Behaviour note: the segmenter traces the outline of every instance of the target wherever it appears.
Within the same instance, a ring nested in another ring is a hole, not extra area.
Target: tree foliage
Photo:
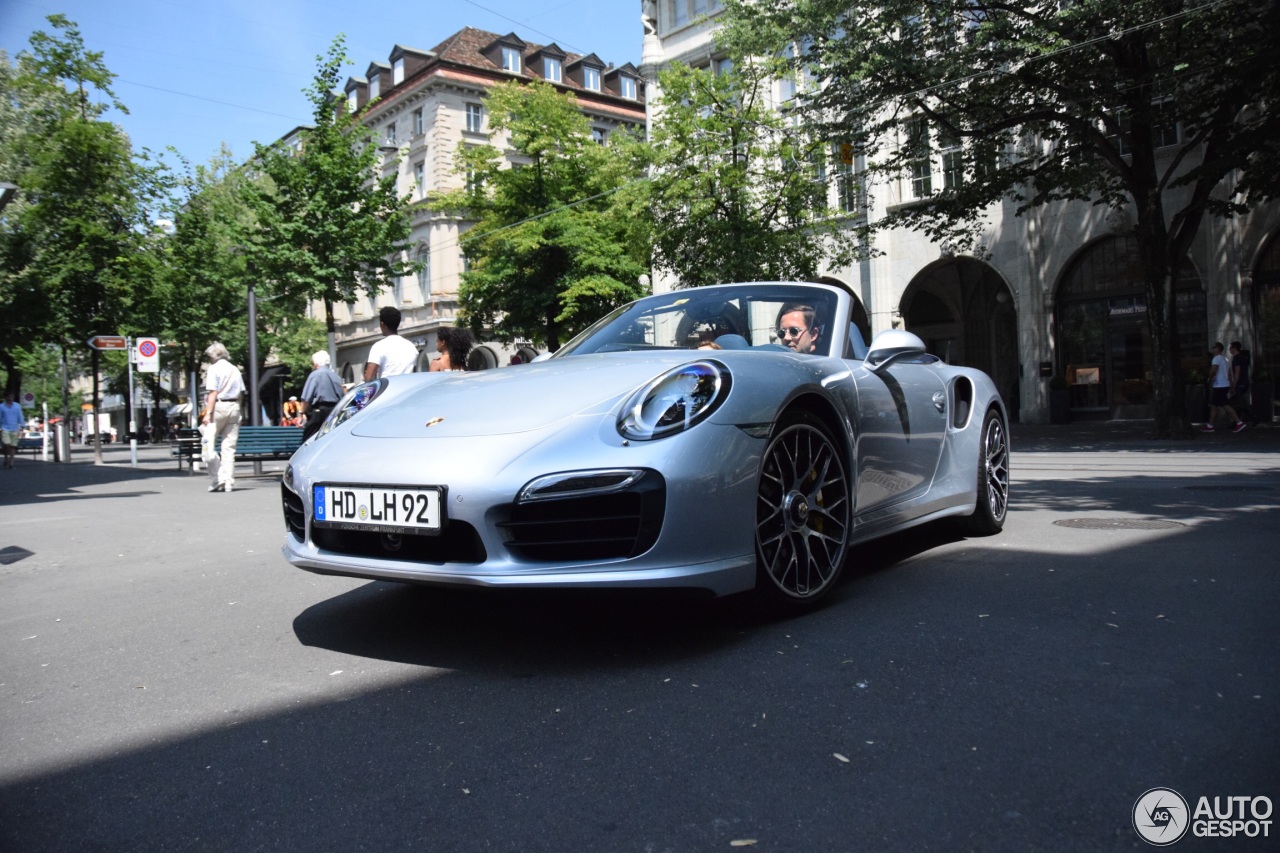
[[[617,132],[606,146],[593,140],[589,123],[572,95],[559,93],[552,85],[508,83],[493,88],[487,99],[492,139],[509,133],[505,148],[517,165],[507,169],[504,153],[492,144],[461,147],[457,157],[458,172],[468,177],[466,187],[438,198],[432,207],[475,221],[461,242],[471,268],[463,274],[459,294],[462,316],[473,329],[506,341],[529,339],[552,349],[607,311],[646,292],[638,282],[647,269],[643,219],[636,216],[635,180],[640,174],[640,162],[632,145]]]
[[[861,221],[829,207],[827,178],[831,151],[822,138],[772,106],[771,90],[774,80],[761,63],[744,62],[719,73],[675,64],[660,75],[661,96],[655,103],[650,188],[654,265],[675,275],[682,287],[734,281],[812,279],[825,261],[838,266],[849,262],[855,252]]]
[[[811,74],[814,84],[800,102],[807,119],[831,140],[854,144],[867,159],[866,179],[871,182],[907,179],[942,143],[962,151],[963,164],[947,187],[929,187],[920,201],[872,213],[874,227],[917,227],[935,239],[971,245],[992,205],[1012,199],[1019,213],[1050,202],[1072,200],[1132,210],[1143,266],[1153,348],[1157,435],[1185,435],[1173,287],[1174,276],[1206,215],[1234,215],[1276,195],[1279,133],[1280,57],[1280,5],[1239,0],[1195,4],[1172,0],[1111,0],[1013,5],[982,0],[795,0],[774,4],[727,0],[725,40],[743,55],[772,58],[774,73]],[[794,45],[795,60],[787,61],[784,47]]]
[[[333,304],[353,302],[361,292],[374,293],[416,269],[415,263],[407,259],[410,197],[397,194],[395,170],[380,170],[380,156],[374,136],[333,92],[340,87],[346,58],[343,37],[337,37],[326,56],[318,57],[319,71],[306,93],[312,105],[314,126],[300,129],[300,145],[258,145],[254,170],[267,180],[246,182],[257,219],[256,229],[244,246],[255,273],[279,295],[325,302],[328,333],[334,332]]]
[[[4,266],[0,281],[0,300],[12,308],[0,347],[0,360],[14,377],[14,351],[53,341],[64,346],[80,346],[92,333],[119,334],[149,296],[152,269],[143,255],[149,208],[161,203],[167,187],[162,170],[135,156],[123,131],[101,117],[109,105],[123,110],[109,87],[113,76],[103,65],[101,53],[87,50],[76,26],[61,15],[48,17],[54,33],[36,32],[30,39],[31,49],[4,69],[5,107],[0,112],[0,161],[8,171],[7,178],[20,187],[20,200],[5,211],[0,245]]]

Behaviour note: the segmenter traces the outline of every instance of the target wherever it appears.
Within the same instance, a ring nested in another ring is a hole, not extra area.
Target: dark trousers
[[[304,428],[303,437],[304,442],[318,431],[333,409],[335,403],[318,403],[309,407],[307,414],[306,424]]]

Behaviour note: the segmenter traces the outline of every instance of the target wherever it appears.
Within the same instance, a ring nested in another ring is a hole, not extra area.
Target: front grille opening
[[[581,496],[558,500],[551,499],[511,506],[509,519],[498,524],[507,537],[507,547],[517,558],[537,562],[563,562],[633,558],[650,549],[659,535],[665,510],[665,482],[657,472],[648,471],[625,491],[609,494]]]
[[[284,517],[287,531],[300,541],[305,541],[305,512],[301,498],[282,484],[281,489]]]
[[[322,550],[344,555],[391,559],[434,564],[457,563],[479,564],[487,560],[487,554],[477,530],[467,522],[447,521],[438,536],[414,535],[391,535],[373,531],[358,531],[313,527],[311,535],[313,543]]]

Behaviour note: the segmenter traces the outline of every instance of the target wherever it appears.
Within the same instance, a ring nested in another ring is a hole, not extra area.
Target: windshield
[[[560,357],[574,354],[659,349],[707,349],[785,348],[816,355],[828,355],[831,341],[830,329],[836,306],[836,296],[828,290],[791,284],[779,285],[762,284],[750,287],[702,287],[653,296],[619,308],[574,338],[554,355]]]

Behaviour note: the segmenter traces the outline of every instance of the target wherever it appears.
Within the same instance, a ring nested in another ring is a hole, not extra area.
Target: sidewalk
[[[1193,436],[1188,440],[1159,440],[1152,438],[1155,422],[1147,420],[1078,421],[1063,425],[1014,423],[1010,425],[1011,443],[1014,452],[1049,452],[1133,450],[1154,451],[1280,453],[1280,425],[1262,424],[1234,434],[1229,429],[1220,429],[1213,433],[1202,433],[1193,427]]]

